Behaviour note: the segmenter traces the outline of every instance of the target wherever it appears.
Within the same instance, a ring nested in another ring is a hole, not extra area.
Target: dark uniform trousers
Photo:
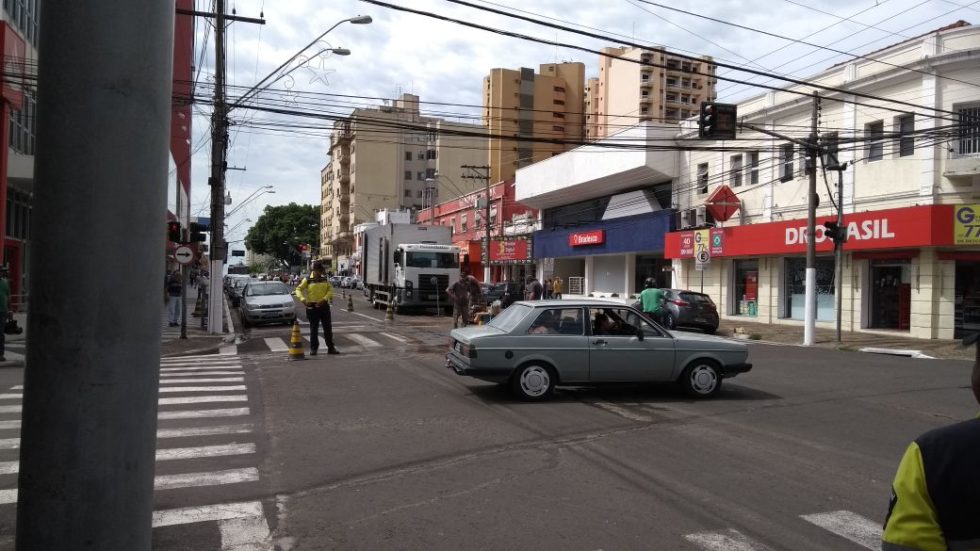
[[[318,348],[318,332],[319,326],[322,322],[324,339],[329,351],[335,348],[332,331],[332,326],[331,309],[329,304],[325,304],[321,306],[308,306],[306,311],[308,320],[310,325],[310,342],[311,350],[316,351]]]

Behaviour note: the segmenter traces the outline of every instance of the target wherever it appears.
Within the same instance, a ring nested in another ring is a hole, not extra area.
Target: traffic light
[[[705,139],[735,139],[737,123],[737,106],[733,104],[728,104],[712,102],[701,102],[699,121],[699,137]]]
[[[824,229],[824,235],[829,238],[837,244],[844,244],[847,239],[847,232],[846,225],[838,225],[837,220],[830,220],[823,223]]]
[[[204,232],[208,229],[206,225],[194,222],[190,222],[190,242],[202,242],[206,240],[206,236]]]
[[[168,221],[167,224],[168,239],[172,242],[178,242],[178,243],[182,241],[181,229],[181,225],[179,221]]]

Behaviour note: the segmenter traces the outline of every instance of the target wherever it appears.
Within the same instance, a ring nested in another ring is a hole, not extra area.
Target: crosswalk
[[[855,549],[862,548],[877,551],[881,549],[882,524],[848,510],[838,510],[801,515],[798,517],[802,522],[822,528],[840,538],[840,544],[834,546],[835,549]],[[698,548],[707,551],[768,551],[772,548],[732,528],[715,531],[694,533],[683,536],[686,541]],[[853,545],[846,544],[844,540],[850,541]]]
[[[399,350],[415,345],[424,344],[420,340],[390,331],[379,331],[376,327],[364,325],[342,325],[334,328],[333,334],[335,345],[344,355],[368,355],[388,353],[393,350]],[[281,330],[273,337],[258,331],[243,343],[223,345],[221,349],[221,354],[258,353],[277,353],[286,354],[289,349],[291,333],[287,330]],[[304,326],[302,332],[304,350],[309,351],[311,347],[308,326]],[[319,349],[326,350],[321,332],[319,336]]]
[[[260,462],[256,447],[256,416],[250,408],[245,373],[241,359],[236,356],[208,355],[161,359],[153,523],[155,549],[162,531],[174,538],[174,531],[189,530],[203,523],[216,523],[217,530],[206,531],[217,541],[196,543],[194,548],[220,549],[224,551],[273,551],[275,547],[261,501],[222,499],[218,496],[260,495]],[[20,421],[23,387],[17,384],[0,392],[0,515],[12,515],[17,498],[17,483]]]

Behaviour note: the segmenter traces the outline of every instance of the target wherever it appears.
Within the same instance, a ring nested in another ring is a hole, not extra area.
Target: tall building
[[[484,123],[489,132],[489,161],[491,181],[496,182],[513,179],[517,169],[566,151],[581,143],[585,137],[585,91],[584,64],[577,61],[540,65],[538,74],[528,67],[516,70],[495,68],[484,79]]]
[[[424,202],[459,196],[482,186],[481,182],[462,178],[462,165],[485,165],[486,129],[478,124],[460,123],[420,114],[419,96],[404,93],[399,100],[376,108],[355,109],[349,118],[335,122],[329,145],[330,162],[321,170],[321,241],[320,256],[331,260],[336,268],[353,250],[353,226],[375,220],[375,212],[384,209],[421,209]]]
[[[700,102],[715,99],[715,67],[709,55],[693,61],[689,56],[680,57],[662,48],[609,47],[601,49],[605,55],[599,57],[599,77],[588,80],[586,135],[589,142],[601,139],[644,121],[665,122],[677,121],[698,115]]]

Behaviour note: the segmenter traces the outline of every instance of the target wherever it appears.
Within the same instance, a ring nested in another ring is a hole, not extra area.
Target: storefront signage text
[[[579,246],[604,244],[605,240],[605,230],[593,230],[587,232],[573,233],[569,235],[569,245],[573,247]]]
[[[494,265],[509,264],[520,264],[532,262],[531,253],[532,253],[531,240],[524,238],[516,239],[495,239],[491,242],[490,249],[490,263]]]
[[[866,220],[860,223],[852,221],[847,226],[847,241],[858,240],[881,239],[893,239],[896,233],[889,231],[889,219],[882,219]],[[807,243],[807,227],[786,227],[785,236],[785,245],[791,245],[802,243]],[[824,225],[816,225],[816,243],[823,243],[827,238],[824,233]]]
[[[980,204],[972,204],[970,205],[960,205],[956,206],[954,218],[954,243],[958,245],[975,245],[980,244],[980,217],[977,216],[980,211]]]

